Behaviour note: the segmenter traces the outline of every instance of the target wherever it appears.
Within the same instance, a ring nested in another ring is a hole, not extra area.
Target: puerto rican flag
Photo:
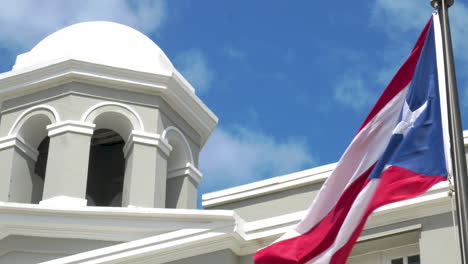
[[[389,84],[367,117],[353,140],[341,158],[336,168],[324,184],[316,198],[301,222],[272,245],[258,251],[254,256],[255,264],[329,264],[341,264],[345,263],[369,216],[376,209],[387,204],[418,196],[425,192],[437,183],[446,180],[451,170],[446,103],[445,82],[439,14],[435,13],[425,27],[410,55]]]

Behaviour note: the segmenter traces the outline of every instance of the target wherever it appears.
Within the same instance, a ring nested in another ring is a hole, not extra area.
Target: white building
[[[19,55],[11,71],[0,74],[1,121],[0,128],[0,263],[97,263],[248,264],[255,251],[269,244],[298,221],[333,168],[332,164],[203,195],[203,210],[196,210],[197,186],[203,175],[197,170],[199,153],[217,123],[217,118],[197,96],[194,89],[175,68],[160,48],[140,32],[123,25],[107,22],[86,22],[65,28],[45,38],[29,52]],[[373,214],[352,253],[349,263],[375,264],[458,263],[457,243],[452,222],[452,208],[447,181],[435,186],[423,196],[384,207]]]

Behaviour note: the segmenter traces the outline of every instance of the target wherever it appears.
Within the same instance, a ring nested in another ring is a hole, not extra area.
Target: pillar
[[[60,123],[54,124],[47,126],[48,131],[48,135],[50,139],[43,198],[41,204],[53,205],[76,206],[86,206],[86,189],[88,168],[90,145],[95,125],[91,124],[74,121],[65,121]]]
[[[133,130],[130,135],[124,147],[124,155],[126,164],[122,202],[122,206],[152,207],[161,208],[165,208],[166,192],[167,157],[172,149],[170,145],[157,134],[149,133]]]
[[[34,199],[33,194],[40,195],[40,192],[35,191],[34,188],[41,187],[34,174],[34,167],[39,153],[35,148],[31,146],[23,139],[15,135],[0,139],[0,170],[2,174],[0,178],[0,201],[8,202],[31,203]]]
[[[197,187],[202,177],[202,175],[200,171],[194,167],[191,163],[187,163],[185,167],[172,170],[168,172],[167,188],[166,201],[167,208],[191,209],[195,209],[197,206]]]

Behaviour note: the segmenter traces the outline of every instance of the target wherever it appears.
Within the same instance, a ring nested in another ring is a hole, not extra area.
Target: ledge
[[[35,65],[31,67],[19,70],[14,70],[0,74],[0,102],[19,96],[37,92],[46,89],[71,82],[77,82],[88,83],[121,90],[128,90],[144,94],[157,95],[165,99],[169,105],[183,117],[200,135],[202,139],[201,145],[204,144],[215,127],[218,121],[216,116],[193,92],[192,88],[178,72],[166,73],[168,75],[164,75],[135,71],[71,59],[63,61],[59,60],[49,62],[43,65]]]
[[[166,156],[170,156],[169,155],[172,150],[172,146],[164,139],[158,134],[150,133],[134,130],[132,130],[132,131],[128,138],[124,147],[123,146],[124,157],[126,158],[131,147],[134,143],[137,143],[146,145],[155,146],[161,150]]]
[[[1,138],[0,139],[0,150],[6,149],[8,148],[15,147],[35,162],[36,162],[39,155],[39,153],[36,148],[30,145],[23,139],[20,136],[16,135],[11,135],[13,136],[9,136]]]
[[[221,225],[234,225],[243,221],[233,211],[221,210],[204,211],[202,210],[180,209],[142,208],[132,207],[105,207],[83,206],[70,207],[57,203],[28,204],[0,202],[0,240],[9,235],[36,236],[41,237],[83,239],[114,241],[130,241],[177,230],[195,228],[195,229],[215,227]]]
[[[336,163],[330,164],[310,169],[290,174],[276,177],[264,180],[219,191],[205,194],[202,197],[202,205],[204,208],[208,208],[219,205],[256,197],[272,193],[300,187],[306,185],[323,183],[328,177],[336,166]]]
[[[86,135],[93,135],[95,126],[95,124],[93,124],[77,121],[71,120],[67,120],[59,123],[55,123],[47,126],[48,134],[49,137],[57,136],[58,135],[69,132],[74,133]]]
[[[183,176],[188,176],[193,179],[193,181],[197,184],[201,181],[202,177],[202,173],[194,166],[190,163],[187,163],[185,167],[180,168],[169,171],[168,172],[167,178],[169,179],[178,177]]]

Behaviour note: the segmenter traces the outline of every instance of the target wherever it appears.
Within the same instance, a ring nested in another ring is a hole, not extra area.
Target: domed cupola
[[[19,55],[13,69],[15,70],[27,68],[32,66],[49,64],[71,59],[90,62],[114,67],[128,69],[136,71],[170,75],[174,68],[171,62],[160,48],[149,38],[137,30],[121,24],[110,22],[99,21],[97,22],[85,22],[73,25],[60,30],[50,35],[38,43],[30,52]]]
[[[0,166],[2,173],[0,180],[0,201],[39,204],[58,207],[87,206],[182,208],[196,208],[198,183],[203,175],[198,170],[198,159],[200,151],[216,125],[218,119],[197,96],[193,87],[174,67],[162,50],[147,36],[127,26],[110,22],[86,22],[70,26],[55,32],[38,43],[32,50],[17,57],[16,63],[11,71],[0,74]]]

